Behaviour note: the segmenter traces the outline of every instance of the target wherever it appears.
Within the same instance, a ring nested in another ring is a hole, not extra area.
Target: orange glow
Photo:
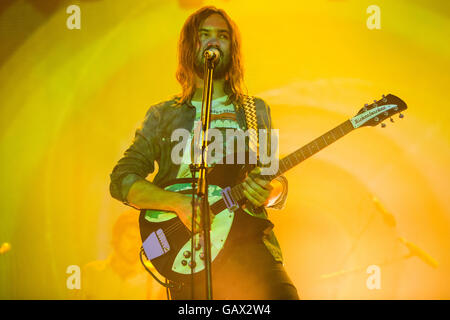
[[[68,30],[66,7],[52,8],[21,0],[0,6],[0,180],[1,204],[0,243],[10,243],[10,250],[0,252],[0,299],[65,299],[74,297],[74,290],[67,287],[68,265],[84,266],[92,261],[106,261],[111,253],[111,230],[116,219],[129,209],[109,195],[109,173],[129,145],[149,106],[166,99],[180,91],[175,78],[177,41],[182,25],[189,14],[202,5],[212,4],[225,9],[241,30],[246,84],[250,94],[262,97],[270,104],[274,124],[280,131],[280,154],[288,154],[353,116],[364,105],[388,93],[396,94],[409,105],[404,118],[386,122],[388,127],[363,128],[356,130],[288,173],[289,193],[286,209],[269,213],[283,251],[285,267],[303,299],[450,299],[450,183],[450,111],[448,107],[450,75],[449,16],[445,12],[447,1],[376,1],[381,10],[381,29],[368,30],[367,1],[193,1],[133,1],[110,0],[106,1],[72,1],[81,7],[81,30]],[[372,265],[380,266],[381,285],[380,289],[369,289],[367,268]]]

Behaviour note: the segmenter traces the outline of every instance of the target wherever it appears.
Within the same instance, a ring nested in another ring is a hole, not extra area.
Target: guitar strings
[[[165,230],[163,231],[167,234],[173,233],[171,232],[173,231],[179,228],[179,226],[180,228],[182,223],[181,221],[177,221]]]

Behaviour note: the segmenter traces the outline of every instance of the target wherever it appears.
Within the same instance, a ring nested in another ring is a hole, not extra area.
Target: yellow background
[[[247,86],[250,93],[264,98],[271,105],[273,121],[280,130],[280,152],[287,154],[351,117],[364,105],[388,93],[399,95],[408,105],[404,120],[387,121],[387,128],[363,128],[352,133],[288,173],[290,192],[286,209],[270,213],[284,253],[286,268],[303,299],[450,299],[450,253],[449,142],[450,6],[447,1],[404,0],[228,1],[123,0],[75,1],[1,0],[0,14],[0,243],[11,242],[11,251],[0,256],[0,299],[65,299],[71,294],[66,287],[66,267],[106,258],[110,250],[110,233],[113,221],[128,208],[109,196],[109,173],[130,143],[149,106],[180,92],[175,78],[177,41],[181,27],[189,14],[202,5],[213,4],[225,9],[241,29]],[[423,249],[440,264],[436,269],[416,257],[398,260],[409,251],[397,238],[402,237]],[[66,7],[77,3],[81,9],[81,30],[68,30]],[[381,290],[369,290],[366,285],[368,265],[381,265]],[[381,10],[381,30],[369,30],[366,25],[368,5],[377,4]],[[395,218],[396,227],[389,226],[373,202],[375,196]],[[353,269],[350,273],[327,278],[321,275]]]

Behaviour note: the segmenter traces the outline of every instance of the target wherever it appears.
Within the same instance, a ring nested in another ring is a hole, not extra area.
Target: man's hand
[[[151,208],[155,210],[166,210],[175,212],[180,219],[187,228],[192,231],[192,212],[191,197],[182,194],[164,190],[150,182],[144,179],[137,181],[131,186],[127,196],[128,203],[138,209]],[[194,233],[200,232],[202,228],[201,227],[200,209],[197,205],[196,223],[195,224]],[[210,213],[210,220],[212,224],[214,216]]]
[[[243,192],[246,197],[255,207],[259,207],[268,203],[270,199],[274,197],[279,195],[279,191],[275,190],[277,195],[273,195],[274,187],[270,182],[263,179],[260,177],[261,169],[257,167],[251,171],[243,182],[244,190]]]
[[[192,203],[191,198],[192,197],[180,194],[175,195],[180,197],[176,201],[175,211],[177,215],[186,227],[191,231],[193,230],[194,233],[198,233],[203,230],[202,223],[202,214],[200,208],[201,203],[199,202],[196,207],[197,211],[196,212],[196,217],[195,221],[194,230],[192,227]],[[213,223],[214,215],[210,213],[210,222]]]

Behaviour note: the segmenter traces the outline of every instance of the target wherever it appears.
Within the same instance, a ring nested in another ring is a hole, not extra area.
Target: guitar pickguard
[[[231,228],[235,214],[225,209],[225,210],[216,215],[211,225],[211,231],[210,235],[211,241],[211,261],[214,261],[217,256],[223,248]],[[175,259],[172,267],[172,271],[186,275],[191,273],[191,269],[190,264],[192,256],[191,254],[191,240],[189,240],[180,250]],[[199,233],[194,236],[194,245],[201,244],[201,249],[195,251],[195,257],[193,261],[195,262],[194,273],[204,270],[205,266],[204,261],[202,257],[204,245],[203,244],[203,236],[202,238]],[[189,258],[185,257],[185,252],[189,252]]]
[[[212,221],[210,237],[211,241],[211,260],[213,261],[224,247],[234,219],[234,213],[226,209],[216,215]],[[192,259],[191,248],[191,239],[189,239],[178,251],[172,265],[172,271],[176,273],[186,275],[191,273],[191,263]],[[158,210],[146,210],[145,216],[145,220],[152,223],[161,223],[176,218],[176,213]],[[198,232],[194,237],[194,246],[200,245],[199,249],[195,251],[195,258],[192,260],[195,262],[194,273],[202,271],[205,267],[203,257],[203,239]],[[222,198],[221,192],[222,188],[216,185],[209,185],[208,192],[208,199],[210,203],[214,203]],[[166,190],[176,192],[185,192],[191,189],[191,183],[176,183],[163,188]],[[170,252],[163,250],[157,255],[153,255],[157,258]]]

